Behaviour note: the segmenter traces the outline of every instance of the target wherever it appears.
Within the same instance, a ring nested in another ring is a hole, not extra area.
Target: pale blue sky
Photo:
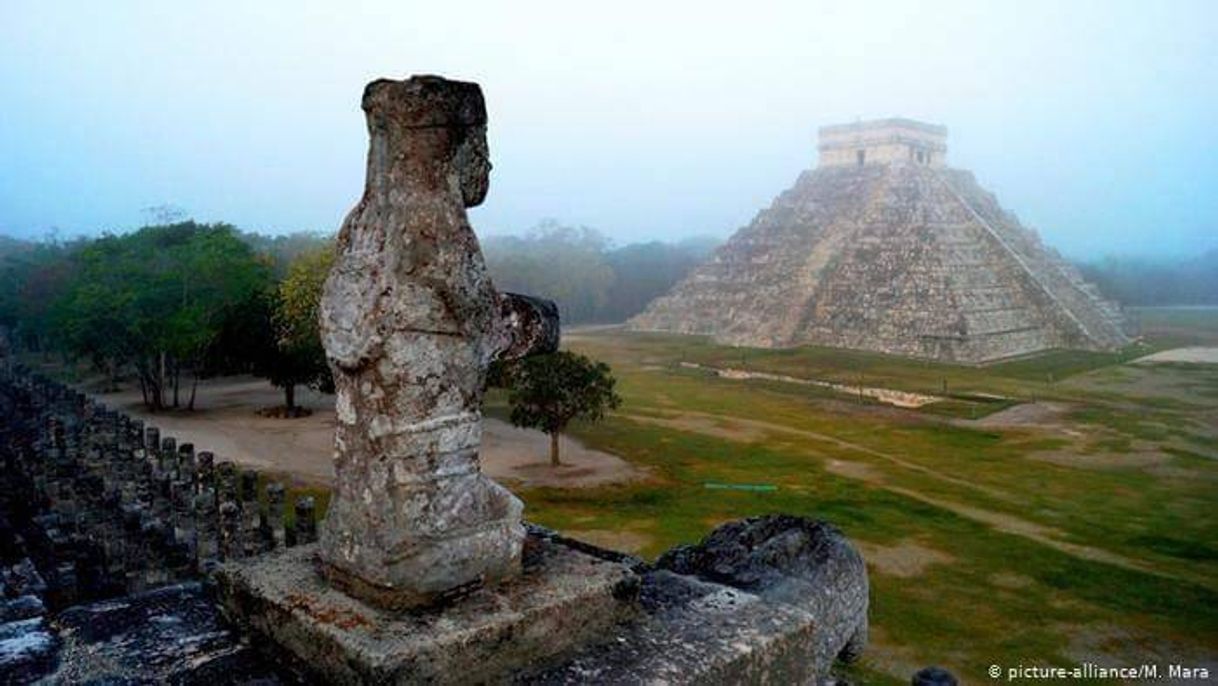
[[[366,136],[358,102],[363,85],[372,78],[434,73],[481,82],[488,100],[493,171],[490,197],[472,219],[483,234],[523,231],[545,217],[596,227],[619,242],[733,232],[815,162],[815,127],[860,118],[907,115],[949,126],[949,164],[968,169],[1050,244],[1075,257],[1115,254],[1185,255],[1218,246],[1218,2],[811,2],[410,2],[67,2],[4,0],[0,7],[0,232],[37,237],[57,226],[63,236],[135,227],[147,206],[172,202],[200,220],[224,220],[259,231],[333,230],[361,192]]]

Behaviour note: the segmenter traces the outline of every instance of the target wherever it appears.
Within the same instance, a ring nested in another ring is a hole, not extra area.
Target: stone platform
[[[867,641],[868,586],[864,561],[839,530],[829,524],[779,514],[723,524],[697,546],[681,546],[663,554],[654,566],[639,562],[633,567],[640,576],[640,616],[615,628],[612,640],[589,647],[565,662],[512,675],[511,683],[554,686],[593,683],[608,686],[647,684],[689,685],[816,684],[830,683],[834,661],[855,661]]]
[[[613,626],[630,618],[637,609],[638,579],[624,564],[596,557],[543,537],[531,536],[525,542],[523,575],[497,586],[478,589],[430,608],[396,612],[378,609],[328,586],[317,566],[317,546],[301,546],[252,560],[227,564],[217,575],[220,602],[229,618],[284,649],[326,683],[467,683],[488,681],[520,669],[561,660],[573,651],[613,636]]]

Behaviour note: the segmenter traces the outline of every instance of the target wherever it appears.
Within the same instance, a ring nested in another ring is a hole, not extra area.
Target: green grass
[[[590,489],[523,491],[528,517],[561,530],[622,530],[646,537],[640,553],[651,558],[674,544],[697,541],[719,522],[765,512],[784,512],[827,519],[867,546],[916,545],[937,552],[947,560],[907,577],[871,567],[873,644],[861,664],[845,672],[861,683],[908,683],[906,668],[943,663],[968,682],[985,682],[989,663],[1078,664],[1085,636],[1122,632],[1135,638],[1107,651],[1132,664],[1165,654],[1206,657],[1218,643],[1218,451],[1212,412],[1218,372],[1193,365],[1126,367],[1128,360],[1173,345],[1191,323],[1205,336],[1209,325],[1167,314],[1172,330],[1119,353],[1056,352],[984,367],[966,367],[821,348],[757,351],[717,346],[705,339],[608,331],[571,337],[569,346],[612,363],[626,402],[620,412],[599,425],[575,427],[574,433],[590,446],[612,452],[651,470],[649,482]],[[684,362],[944,395],[948,398],[915,411],[900,410],[823,389],[772,381],[736,381],[679,366]],[[1046,426],[977,427],[969,421],[1021,402],[1048,402],[1063,409],[1043,420]],[[774,484],[773,492],[706,490],[707,482]],[[658,426],[631,419],[635,416],[674,420],[695,416],[702,424]],[[717,435],[698,431],[710,422]]]
[[[1214,424],[1218,369],[1195,365],[1130,366],[1125,361],[1181,342],[1218,341],[1218,312],[1140,312],[1147,341],[1113,354],[1064,351],[982,367],[950,365],[831,349],[740,350],[697,338],[606,331],[568,336],[568,346],[612,364],[625,404],[601,424],[572,426],[572,433],[590,447],[613,453],[649,471],[647,480],[590,488],[532,488],[520,490],[529,520],[574,534],[589,530],[627,532],[642,542],[637,553],[652,559],[675,544],[696,542],[722,521],[781,511],[831,521],[869,553],[873,642],[860,663],[841,672],[858,684],[906,684],[913,669],[930,664],[945,665],[966,683],[986,683],[989,664],[1076,664],[1082,661],[1156,662],[1164,654],[1184,664],[1211,656],[1218,641],[1218,428]],[[941,395],[946,399],[909,411],[819,387],[773,381],[724,379],[681,362]],[[883,565],[883,551],[911,547],[932,551],[931,561],[911,572]],[[977,424],[972,421],[1015,405],[1042,415],[1039,426]],[[707,483],[774,485],[769,491],[706,489]],[[486,414],[507,417],[503,393],[490,393]],[[1103,639],[1114,632],[1131,638],[1116,645]],[[311,488],[321,512],[327,494]],[[1088,654],[1086,646],[1101,644],[1106,655]],[[289,488],[289,504],[301,489]]]
[[[651,540],[641,553],[652,557],[673,545],[696,541],[718,522],[768,512],[785,512],[833,521],[855,540],[888,545],[910,537],[953,558],[950,564],[934,566],[913,581],[873,573],[873,622],[882,629],[885,642],[910,651],[926,664],[949,662],[963,650],[971,659],[950,666],[965,679],[981,680],[980,668],[993,660],[1033,656],[1049,661],[1065,661],[1069,625],[1084,623],[1141,627],[1149,635],[1189,633],[1211,642],[1218,639],[1218,593],[1197,584],[1078,558],[1017,536],[1007,534],[921,501],[825,472],[818,460],[795,451],[756,444],[735,446],[713,438],[615,421],[578,431],[590,445],[624,454],[656,471],[656,481],[643,485],[582,490],[535,489],[523,492],[529,517],[554,528],[626,530],[647,535]],[[706,480],[729,481],[752,480],[778,484],[774,493],[707,492],[700,486]],[[1015,592],[995,586],[994,577],[1003,573],[1027,577],[1027,585]],[[951,438],[953,445],[979,447],[994,439],[960,432]]]

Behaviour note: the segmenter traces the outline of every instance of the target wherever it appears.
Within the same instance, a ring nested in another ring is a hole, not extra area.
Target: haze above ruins
[[[588,9],[578,4],[452,6],[374,2],[358,8],[284,3],[220,3],[198,8],[75,3],[0,7],[0,83],[6,102],[0,122],[0,233],[38,238],[56,226],[62,236],[132,228],[147,220],[140,208],[171,202],[201,221],[227,221],[252,231],[335,230],[359,186],[364,152],[351,83],[431,71],[481,82],[494,106],[490,136],[496,192],[473,218],[484,234],[521,232],[547,217],[595,227],[619,242],[731,234],[802,170],[816,165],[816,127],[876,117],[902,116],[949,125],[954,139],[948,165],[971,170],[1049,244],[1076,258],[1107,254],[1188,255],[1218,246],[1218,197],[1209,191],[1218,175],[1218,87],[1218,6],[1208,2],[1126,3],[935,3],[930,9],[899,3],[771,3],[719,7],[703,3],[620,3]]]

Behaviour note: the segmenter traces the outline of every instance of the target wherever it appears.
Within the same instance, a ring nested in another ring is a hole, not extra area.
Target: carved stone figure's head
[[[415,154],[415,164],[434,162],[457,174],[463,202],[466,207],[476,206],[484,200],[488,190],[490,166],[486,132],[487,116],[483,97],[478,84],[450,80],[435,76],[416,76],[404,81],[378,80],[368,84],[363,97],[363,108],[367,114],[374,148],[380,143]]]
[[[489,181],[489,173],[491,169],[485,124],[465,130],[467,135],[458,143],[454,161],[460,176],[460,184],[465,207],[473,207],[482,203],[488,193]]]

